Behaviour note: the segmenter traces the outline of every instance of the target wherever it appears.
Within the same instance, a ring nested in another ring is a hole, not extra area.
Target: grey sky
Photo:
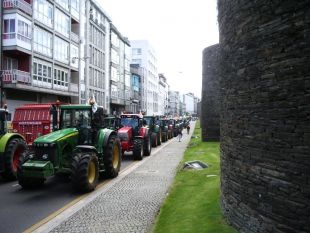
[[[105,10],[111,18],[114,24],[122,34],[131,40],[140,39],[148,40],[152,45],[156,51],[158,60],[158,71],[165,74],[172,89],[184,92],[192,92],[199,97],[201,96],[202,56],[202,49],[218,42],[218,32],[217,17],[216,0],[181,0],[177,1],[159,0],[97,0]]]

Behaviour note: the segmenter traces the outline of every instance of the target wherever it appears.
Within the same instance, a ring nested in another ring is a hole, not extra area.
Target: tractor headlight
[[[46,143],[43,144],[44,147],[48,147],[50,145]]]
[[[48,158],[48,154],[43,154],[42,157],[43,160],[47,160]]]

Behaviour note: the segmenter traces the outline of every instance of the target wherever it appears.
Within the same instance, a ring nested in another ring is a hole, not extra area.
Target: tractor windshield
[[[138,127],[138,119],[136,118],[121,118],[121,125],[124,126],[128,126],[134,128]]]
[[[151,124],[152,126],[152,118],[150,117],[147,117],[143,118],[143,119],[146,125],[150,126]]]
[[[91,109],[64,109],[63,111],[62,109],[61,122],[61,128],[74,128],[87,127],[91,127]]]

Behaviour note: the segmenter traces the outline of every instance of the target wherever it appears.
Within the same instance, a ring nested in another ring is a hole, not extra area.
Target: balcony
[[[20,70],[14,69],[12,70],[2,70],[1,72],[1,76],[4,84],[14,84],[18,83],[25,84],[31,84],[31,77],[29,72],[22,71]]]
[[[3,8],[6,9],[18,9],[24,12],[29,15],[32,15],[32,5],[27,2],[23,0],[3,0]]]

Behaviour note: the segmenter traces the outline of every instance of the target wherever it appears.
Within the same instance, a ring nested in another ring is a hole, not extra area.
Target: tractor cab
[[[78,144],[84,145],[86,144],[91,145],[95,140],[99,129],[104,127],[104,111],[102,107],[98,107],[95,113],[92,110],[91,106],[75,105],[61,106],[60,129],[75,128],[79,131],[79,135]]]
[[[121,127],[127,127],[132,128],[133,132],[133,136],[138,136],[139,134],[139,130],[144,124],[145,126],[145,122],[142,121],[144,120],[143,117],[139,114],[124,114],[119,118],[121,118],[120,125],[121,123]]]

